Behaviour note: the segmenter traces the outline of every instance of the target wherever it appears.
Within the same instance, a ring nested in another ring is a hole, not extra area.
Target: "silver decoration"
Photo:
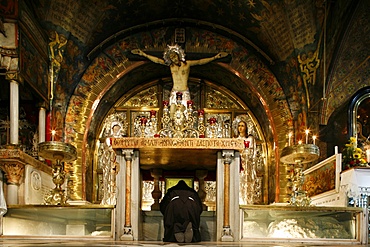
[[[118,164],[116,161],[116,154],[110,144],[106,141],[101,143],[99,149],[99,154],[98,167],[102,168],[103,173],[102,186],[101,191],[102,189],[102,198],[101,205],[116,205],[116,196],[117,192],[116,181],[116,177],[118,170]]]
[[[238,115],[234,120],[232,124],[234,135],[238,138],[243,138],[245,142],[249,142],[249,146],[242,150],[240,150],[241,162],[240,180],[240,184],[239,203],[245,205],[258,204],[262,202],[262,182],[262,178],[257,175],[263,170],[264,164],[264,160],[261,154],[261,147],[256,145],[256,140],[259,139],[257,134],[252,120],[249,115]],[[238,130],[238,126],[240,122],[246,123],[248,135],[250,135],[247,138],[239,136]]]
[[[184,62],[185,62],[185,55],[184,51],[178,44],[172,46],[168,45],[163,55],[163,59],[164,59],[166,65],[170,65],[172,62],[171,58],[170,57],[171,53],[176,53],[181,61]]]

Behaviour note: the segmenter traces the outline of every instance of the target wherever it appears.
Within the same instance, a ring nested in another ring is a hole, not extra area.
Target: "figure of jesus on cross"
[[[171,117],[172,116],[176,108],[177,101],[176,96],[178,92],[182,92],[182,104],[187,108],[187,101],[191,100],[188,85],[188,80],[190,71],[190,67],[196,65],[202,65],[221,58],[225,57],[229,54],[225,52],[221,52],[214,56],[209,58],[205,58],[197,60],[191,60],[185,61],[185,55],[184,50],[178,44],[171,46],[168,45],[163,55],[163,59],[148,54],[139,49],[132,50],[132,53],[142,56],[147,58],[153,62],[164,65],[169,65],[171,73],[173,82],[173,87],[171,91],[171,95],[169,100]]]

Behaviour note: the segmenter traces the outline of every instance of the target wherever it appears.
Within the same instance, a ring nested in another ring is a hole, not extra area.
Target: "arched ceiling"
[[[164,0],[154,1],[148,0],[95,1],[81,0],[75,1],[69,0],[65,1],[59,0],[52,1],[39,0],[29,3],[40,20],[68,31],[81,42],[87,45],[86,50],[90,52],[100,45],[108,42],[118,36],[128,32],[161,26],[170,21],[177,22],[179,27],[185,22],[191,22],[195,25],[208,26],[219,32],[224,32],[244,40],[269,57],[274,61],[282,61],[296,49],[302,48],[305,44],[314,42],[315,35],[321,31],[320,23],[323,19],[324,1],[313,1],[291,0],[287,1],[271,0],[231,0],[227,1],[191,0],[187,1],[181,0]]]
[[[67,42],[65,47],[59,47],[63,61],[59,74],[55,78],[63,96],[57,99],[63,116],[67,118],[67,107],[73,107],[73,98],[79,90],[85,87],[84,76],[104,77],[105,71],[90,73],[89,69],[94,69],[95,63],[99,64],[96,58],[111,55],[106,53],[110,47],[122,40],[119,47],[131,62],[135,62],[126,52],[133,48],[162,48],[167,44],[175,42],[172,37],[175,28],[186,28],[185,37],[189,28],[205,30],[195,35],[191,34],[191,47],[196,50],[197,45],[208,46],[198,52],[221,49],[230,51],[232,58],[232,69],[236,74],[245,70],[244,65],[252,61],[237,60],[255,56],[261,66],[257,66],[269,72],[253,73],[260,103],[273,110],[275,115],[283,115],[285,119],[277,124],[286,126],[286,107],[290,108],[291,114],[295,117],[296,105],[306,114],[310,111],[320,113],[322,105],[321,100],[326,97],[322,93],[328,87],[325,83],[328,67],[334,67],[332,60],[341,44],[341,41],[359,1],[339,0],[335,1],[277,0],[230,0],[226,1],[190,0],[162,0],[158,1],[144,0],[95,1],[83,0],[35,0],[33,1],[20,1],[21,26],[27,26],[29,17],[36,20],[45,39],[45,43],[50,46],[56,35]],[[218,82],[228,88],[234,88],[234,93],[240,93],[240,88],[235,87],[237,80],[229,80],[228,76],[218,76]],[[148,81],[146,73],[136,73],[134,80],[140,82]],[[164,68],[156,68],[153,77],[161,78],[165,72]],[[235,43],[248,51],[246,57],[239,56],[239,48],[235,48]],[[231,42],[220,45],[216,38],[220,36],[226,37]],[[80,100],[78,104],[88,105],[92,102]],[[205,67],[198,70],[198,74],[207,73]],[[138,42],[133,41],[138,33],[142,33]],[[108,65],[109,69],[119,64],[114,62]],[[137,44],[136,47],[129,47],[130,44]],[[214,77],[211,71],[207,76]],[[324,48],[327,56],[322,55]],[[167,33],[166,28],[173,30]],[[272,87],[271,82],[278,84]],[[30,36],[35,35],[30,31]],[[125,41],[130,36],[131,40]],[[198,38],[203,40],[198,43]],[[244,73],[244,77],[250,76]],[[44,49],[49,50],[47,45]]]
[[[73,57],[64,56],[65,61],[69,63],[65,66],[73,69],[72,74],[69,70],[68,86],[65,93],[67,101],[74,91],[89,64],[106,48],[123,38],[137,33],[165,27],[195,27],[225,36],[244,46],[251,52],[259,56],[261,60],[274,74],[288,98],[292,86],[302,91],[301,94],[306,95],[310,110],[330,115],[332,109],[337,103],[322,104],[321,100],[325,97],[325,87],[330,88],[331,79],[336,73],[328,73],[329,68],[336,68],[333,58],[338,59],[337,53],[349,24],[354,23],[353,18],[357,8],[362,5],[366,7],[365,1],[334,0],[330,1],[320,0],[313,1],[299,0],[232,0],[225,1],[193,0],[161,0],[157,1],[147,0],[112,0],[108,1],[70,0],[35,0],[33,1],[19,1],[23,14],[22,22],[26,26],[29,17],[36,19],[45,36],[45,41],[49,42],[54,32],[66,38],[73,49]],[[304,76],[313,78],[306,78],[305,85],[299,83]],[[6,10],[13,7],[9,4],[2,9],[5,15]],[[163,42],[168,42],[172,37],[163,37]],[[211,48],[215,40],[209,39],[208,43]],[[326,57],[322,56],[325,40]],[[329,111],[321,110],[322,106],[329,107]],[[315,66],[312,71],[304,71],[311,66]],[[144,39],[140,48],[145,48],[146,44]],[[327,15],[325,33],[324,28],[325,14]],[[327,116],[321,116],[323,122],[327,121]],[[311,56],[315,56],[312,64],[307,64],[312,62]]]

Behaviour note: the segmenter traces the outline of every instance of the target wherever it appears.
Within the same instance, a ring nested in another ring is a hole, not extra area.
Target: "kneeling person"
[[[164,217],[164,236],[163,241],[168,242],[199,242],[201,239],[199,228],[200,224],[200,216],[202,212],[202,204],[197,192],[192,188],[191,188],[182,180],[180,180],[177,185],[168,189],[168,190],[160,204],[160,210]]]

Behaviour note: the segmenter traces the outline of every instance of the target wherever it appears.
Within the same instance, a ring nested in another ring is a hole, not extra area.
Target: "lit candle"
[[[50,141],[54,141],[54,137],[56,133],[56,131],[54,130],[51,131],[52,135],[52,140]]]
[[[309,130],[307,128],[305,132],[306,134],[306,144],[308,144],[308,138]]]
[[[302,144],[302,140],[299,140],[298,143],[299,145]]]
[[[316,135],[313,135],[312,139],[313,137],[313,143],[315,146],[315,141],[317,137]]]
[[[289,132],[288,137],[288,146],[292,145],[291,144],[291,140],[292,134],[293,133]]]

